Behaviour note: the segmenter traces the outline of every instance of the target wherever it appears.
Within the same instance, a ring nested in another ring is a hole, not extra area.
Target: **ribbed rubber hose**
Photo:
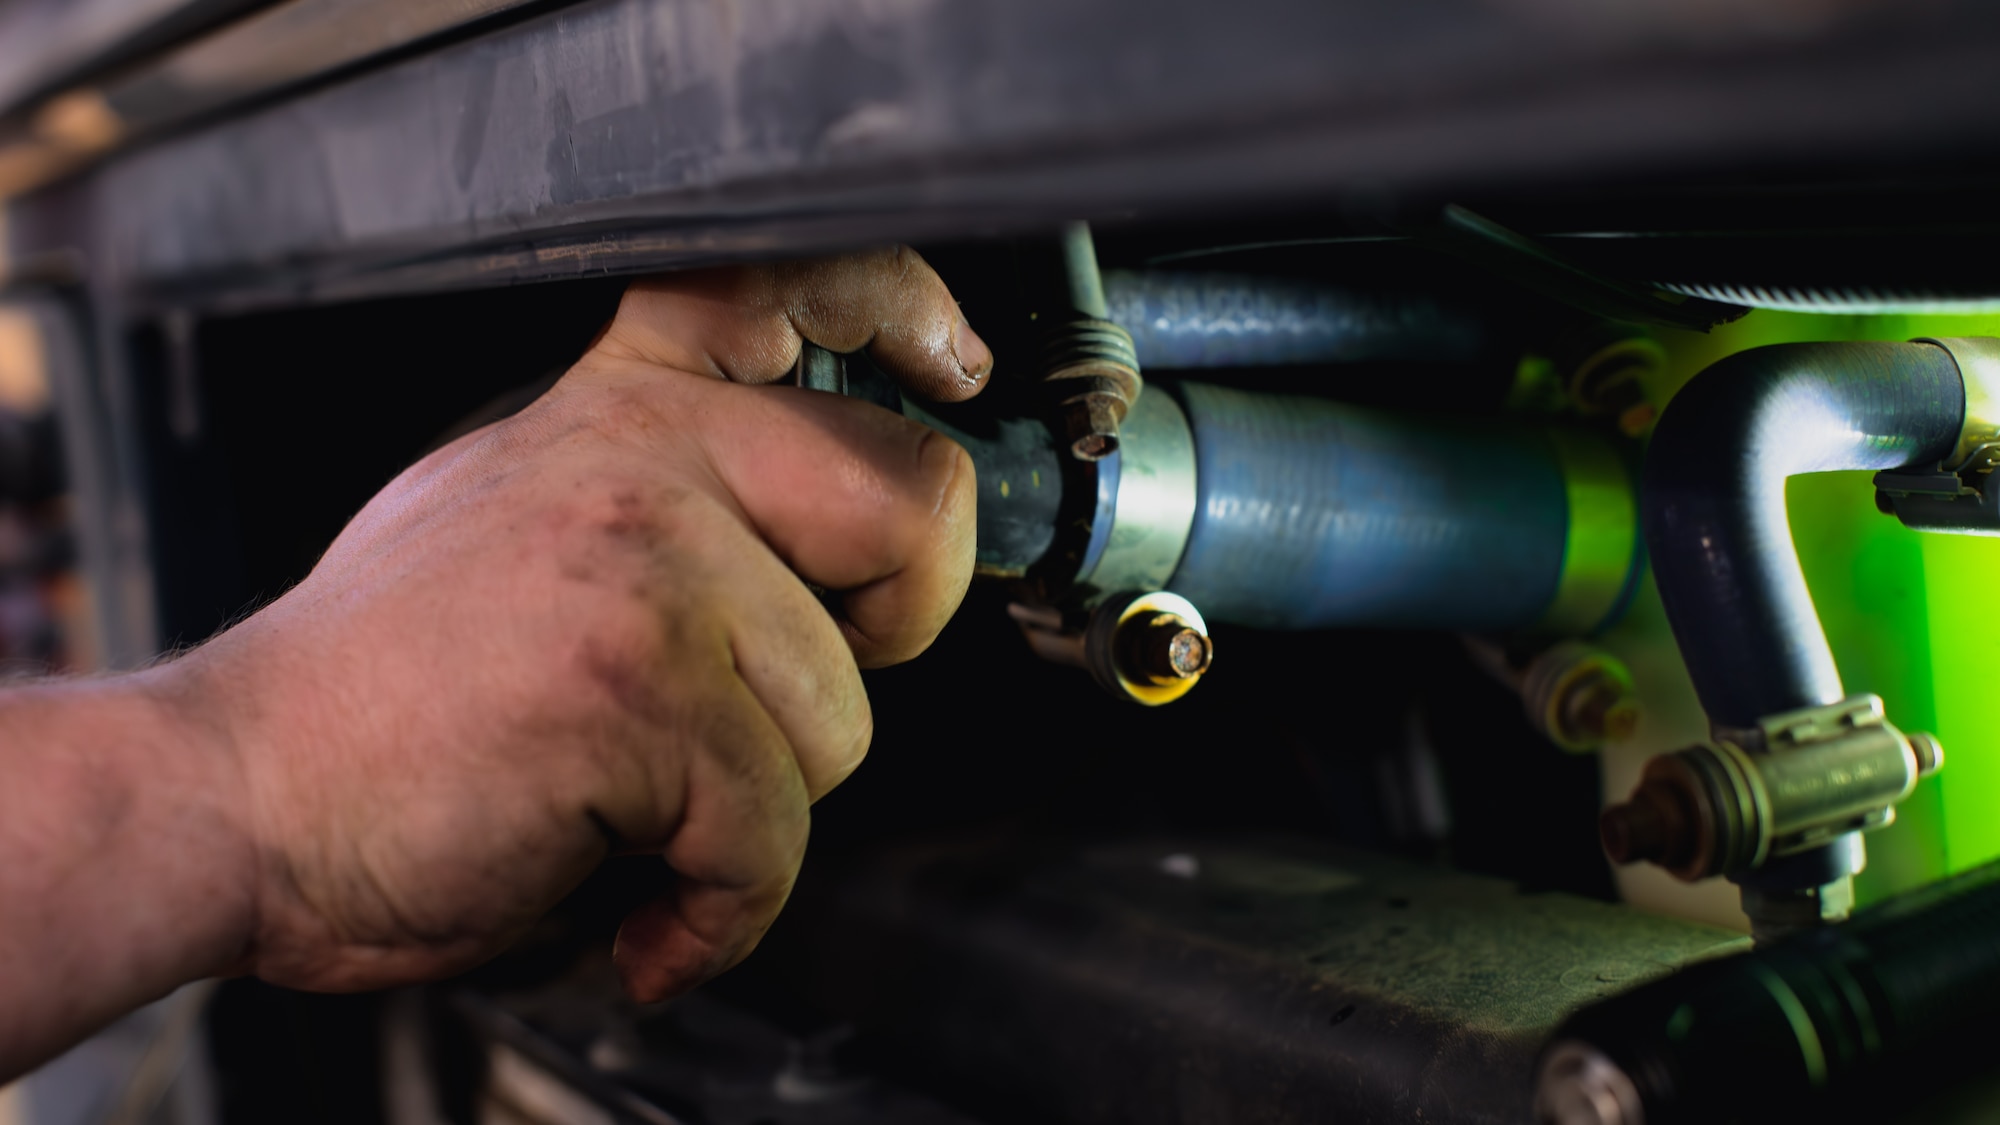
[[[1179,389],[1196,445],[1199,500],[1189,541],[1168,587],[1195,603],[1208,619],[1275,628],[1362,626],[1502,631],[1533,627],[1551,610],[1564,579],[1571,502],[1560,451],[1547,433],[1483,420],[1395,414],[1308,397],[1266,395],[1189,382]],[[1635,533],[1627,516],[1625,554],[1614,566],[1614,586],[1627,578]]]

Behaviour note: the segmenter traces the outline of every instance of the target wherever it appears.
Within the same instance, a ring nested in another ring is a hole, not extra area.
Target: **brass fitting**
[[[1918,779],[1942,767],[1943,750],[1933,735],[1905,735],[1886,721],[1879,696],[1858,694],[1839,703],[1768,716],[1740,742],[1763,742],[1755,752],[1732,740],[1718,740],[1650,760],[1630,800],[1606,810],[1600,820],[1601,838],[1608,856],[1617,864],[1652,861],[1684,881],[1753,870],[1770,860],[1808,850],[1849,832],[1871,830],[1893,822],[1894,806],[1909,795]]]

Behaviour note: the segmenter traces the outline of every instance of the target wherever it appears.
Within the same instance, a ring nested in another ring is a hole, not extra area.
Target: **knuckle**
[[[921,492],[933,517],[953,518],[973,500],[976,487],[976,470],[968,452],[950,437],[936,431],[927,431],[919,451],[920,475],[923,487]]]
[[[865,759],[872,742],[874,727],[872,711],[864,695],[859,700],[842,744],[832,758],[823,789],[831,789],[853,774]]]
[[[907,285],[914,281],[921,284],[930,272],[927,264],[915,250],[907,245],[899,244],[890,249],[890,266],[899,285]]]

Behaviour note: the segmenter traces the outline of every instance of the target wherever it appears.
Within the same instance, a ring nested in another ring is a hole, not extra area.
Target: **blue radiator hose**
[[[972,455],[979,481],[978,561],[983,574],[1007,577],[1041,576],[1094,599],[1122,592],[1169,590],[1191,601],[1207,620],[1274,628],[1382,627],[1525,633],[1551,638],[1589,635],[1618,619],[1636,587],[1641,555],[1632,473],[1607,441],[1595,433],[1364,408],[1314,397],[1273,395],[1193,382],[1159,381],[1133,404],[1118,453],[1092,464],[1065,462],[1045,426],[1010,419],[975,434],[905,401],[904,412],[955,437]],[[847,356],[838,390],[867,397],[863,383],[890,397],[894,389],[869,364]],[[1062,531],[1080,524],[1089,542],[1065,549]],[[1057,488],[1079,502],[1075,517],[1063,516]]]
[[[1141,370],[1315,364],[1344,364],[1375,360],[1465,362],[1477,359],[1488,346],[1490,329],[1478,316],[1426,296],[1369,292],[1305,281],[1206,273],[1106,271],[1103,282],[1109,317],[1131,335]]]
[[[1588,634],[1616,617],[1630,597],[1638,564],[1637,519],[1629,473],[1612,448],[1593,435],[1506,425],[1487,420],[1398,414],[1312,398],[1262,394],[1188,382],[1177,389],[1194,439],[1198,496],[1187,544],[1167,587],[1194,602],[1209,619],[1273,628],[1360,626]]]

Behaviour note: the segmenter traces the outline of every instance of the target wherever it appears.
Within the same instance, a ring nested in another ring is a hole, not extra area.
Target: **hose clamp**
[[[1964,400],[1961,427],[1952,451],[1932,469],[1918,467],[1880,471],[1874,477],[1879,510],[1896,515],[1905,525],[1917,530],[1987,535],[2000,534],[2000,490],[1991,486],[1993,469],[2000,466],[2000,340],[1989,338],[1919,338],[1910,342],[1937,347],[1950,355],[1961,378]]]
[[[1096,463],[1098,494],[1088,545],[1074,583],[1094,591],[1088,603],[1120,590],[1156,590],[1168,585],[1188,541],[1198,503],[1195,442],[1185,413],[1171,395],[1156,391],[1139,397],[1122,424],[1118,451]]]

